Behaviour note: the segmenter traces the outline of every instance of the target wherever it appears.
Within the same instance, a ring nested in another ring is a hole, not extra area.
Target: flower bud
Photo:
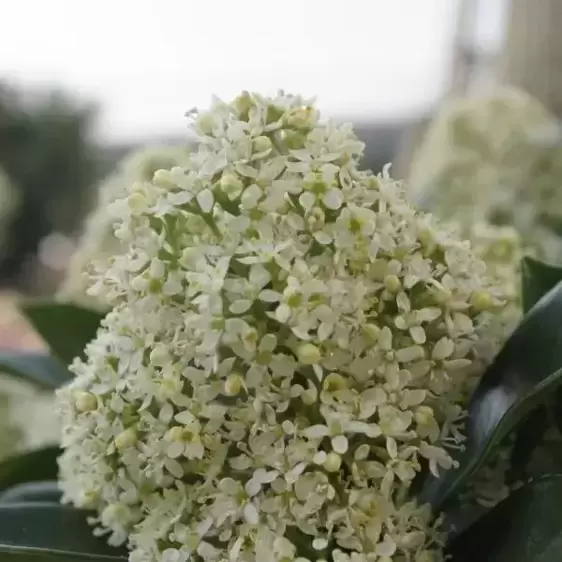
[[[80,412],[94,411],[97,407],[97,399],[95,395],[89,392],[83,391],[76,391],[74,395],[76,409]]]
[[[488,292],[484,291],[475,291],[471,296],[470,302],[475,310],[479,311],[483,311],[488,310],[493,307],[493,300],[491,296]]]
[[[156,171],[155,172],[152,180],[154,184],[160,187],[168,190],[173,189],[176,185],[172,178],[173,177],[169,170],[165,169],[161,169]]]
[[[363,330],[367,338],[374,342],[376,342],[378,339],[380,333],[380,329],[377,325],[370,323],[363,325]]]
[[[416,422],[421,425],[428,425],[434,421],[434,413],[432,408],[428,406],[422,405],[417,407],[414,414],[414,418]]]
[[[140,213],[147,209],[148,205],[148,200],[145,195],[137,191],[131,194],[128,198],[127,202],[130,209],[134,212]]]
[[[115,445],[118,450],[123,450],[129,448],[133,446],[137,443],[138,439],[136,432],[132,428],[128,428],[119,434],[115,439]]]
[[[243,191],[244,185],[240,178],[236,175],[231,173],[225,173],[221,178],[220,183],[220,187],[223,192],[229,196],[236,197]]]
[[[342,459],[340,455],[334,452],[327,453],[326,459],[323,464],[326,471],[331,472],[337,472],[340,468],[342,463]]]
[[[254,104],[254,102],[250,93],[245,91],[234,100],[233,104],[235,108],[239,113],[242,117],[246,118],[249,111]]]
[[[93,509],[100,496],[98,491],[92,490],[85,490],[80,494],[80,499],[78,503],[80,508],[85,509]]]
[[[174,426],[167,431],[166,437],[169,441],[176,442],[180,442],[184,440],[184,428],[180,426]]]
[[[211,115],[207,114],[202,114],[197,118],[196,123],[196,127],[199,133],[205,135],[209,135],[212,131],[215,125],[214,119]]]
[[[272,148],[272,143],[270,139],[266,136],[260,136],[255,138],[253,142],[253,148],[254,152],[258,153],[262,153],[267,151]]]
[[[286,119],[287,125],[294,128],[299,129],[303,129],[312,128],[314,125],[316,120],[315,117],[315,113],[312,107],[303,107],[299,108],[296,108],[290,111]]]
[[[383,282],[386,289],[391,293],[397,293],[401,290],[402,286],[400,279],[394,274],[386,275]]]
[[[324,380],[322,386],[324,391],[329,393],[338,391],[343,389],[347,387],[347,380],[342,376],[336,373],[329,373]]]
[[[318,364],[322,357],[319,349],[315,345],[308,343],[304,343],[299,346],[297,350],[297,358],[299,362],[304,365],[311,365]]]
[[[236,373],[231,373],[227,378],[225,382],[224,389],[226,395],[230,396],[234,396],[238,394],[245,386],[244,382],[244,378],[240,374]]]

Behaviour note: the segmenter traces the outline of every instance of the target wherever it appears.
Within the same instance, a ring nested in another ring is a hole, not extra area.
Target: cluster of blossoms
[[[363,148],[349,127],[321,121],[311,101],[288,95],[267,98],[245,92],[229,104],[216,100],[209,112],[192,114],[198,144],[187,165],[157,172],[151,181],[138,182],[110,208],[123,251],[91,277],[90,294],[113,306],[95,340],[87,346],[87,360],[73,362],[74,381],[58,393],[63,423],[61,481],[65,501],[99,512],[92,524],[114,544],[129,542],[132,562],[321,562],[435,562],[442,559],[439,533],[430,507],[418,505],[409,493],[415,475],[451,468],[450,449],[462,442],[463,403],[484,362],[478,349],[507,300],[501,285],[493,282],[481,260],[448,229],[413,209],[400,183],[357,169]]]
[[[478,97],[455,100],[441,109],[430,126],[412,166],[410,180],[413,196],[426,208],[440,217],[447,218],[455,217],[464,228],[463,234],[469,238],[472,225],[483,220],[494,225],[511,225],[519,232],[525,245],[547,259],[561,259],[562,249],[557,232],[562,224],[562,196],[559,186],[562,181],[562,150],[558,123],[540,104],[525,94],[513,89],[503,88],[493,93]]]
[[[106,308],[106,304],[86,295],[89,271],[93,264],[99,268],[105,268],[110,259],[121,250],[121,243],[113,234],[113,219],[106,210],[110,204],[128,194],[131,186],[137,181],[148,182],[152,180],[155,172],[162,169],[168,169],[186,164],[188,159],[188,147],[164,146],[157,146],[138,150],[123,160],[114,174],[101,184],[97,191],[97,199],[90,214],[87,218],[80,241],[70,263],[66,277],[59,292],[59,298],[97,308]]]

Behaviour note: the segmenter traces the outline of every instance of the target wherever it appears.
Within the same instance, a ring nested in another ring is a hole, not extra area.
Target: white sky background
[[[195,105],[206,107],[212,93],[228,99],[244,88],[272,94],[279,88],[306,95],[317,95],[320,107],[333,115],[394,118],[420,112],[438,99],[447,83],[458,0],[36,0],[2,0],[0,39],[0,78],[12,78],[18,83],[61,85],[81,96],[101,102],[100,135],[114,141],[185,132],[184,111]],[[498,4],[501,0],[485,0],[486,5]]]

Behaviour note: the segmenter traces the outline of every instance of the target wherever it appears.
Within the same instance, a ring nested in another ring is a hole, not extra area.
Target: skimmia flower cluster
[[[430,126],[413,163],[410,178],[411,188],[416,199],[438,216],[445,218],[455,217],[465,229],[464,235],[468,236],[473,224],[482,220],[497,225],[511,225],[518,230],[527,246],[534,248],[548,260],[560,257],[561,249],[552,227],[562,224],[562,200],[559,194],[560,166],[559,128],[557,122],[538,102],[521,92],[508,88],[502,88],[490,94],[469,98],[455,100],[441,109]]]
[[[74,361],[75,380],[58,393],[63,422],[62,486],[65,501],[99,512],[92,524],[114,544],[129,542],[133,562],[272,562],[333,560],[337,562],[427,562],[441,560],[440,538],[428,506],[418,506],[408,493],[413,480],[423,469],[435,473],[453,466],[449,451],[462,441],[462,419],[467,390],[483,366],[477,348],[505,301],[502,287],[490,281],[483,262],[450,231],[413,209],[400,183],[358,169],[363,147],[349,127],[322,121],[311,100],[282,94],[271,99],[244,92],[229,105],[216,99],[210,111],[191,114],[198,145],[187,166],[158,171],[151,182],[137,182],[126,196],[111,205],[116,234],[126,250],[91,278],[90,293],[113,306],[96,338],[87,348],[87,359]]]
[[[138,181],[145,182],[151,181],[156,171],[186,164],[188,159],[188,147],[158,146],[138,150],[124,159],[115,173],[99,186],[97,193],[97,200],[87,220],[78,246],[73,256],[59,295],[62,300],[67,300],[98,308],[106,308],[106,304],[86,295],[89,269],[93,263],[99,268],[106,267],[111,259],[120,249],[120,242],[113,234],[113,218],[106,210],[112,202],[126,196],[132,184]]]

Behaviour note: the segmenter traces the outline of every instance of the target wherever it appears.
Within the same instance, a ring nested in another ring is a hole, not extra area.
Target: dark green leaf
[[[510,464],[510,472],[509,477],[510,481],[517,481],[523,478],[524,479],[535,450],[540,444],[549,426],[550,421],[547,408],[542,406],[531,413],[521,424],[521,426],[517,432],[511,455]]]
[[[58,470],[57,459],[61,452],[60,448],[56,446],[52,446],[34,450],[17,456],[7,458],[0,462],[0,491],[6,490],[20,484],[41,481],[52,480],[56,480],[58,476]]]
[[[562,267],[547,263],[536,259],[529,256],[525,256],[522,261],[522,293],[524,313],[528,312],[539,300],[559,283],[562,279]]]
[[[63,551],[12,546],[0,544],[0,561],[3,562],[127,562],[126,556],[120,557],[88,554]]]
[[[464,532],[487,512],[489,508],[476,503],[469,505],[459,505],[452,509],[442,514],[444,517],[442,530],[445,532],[449,541]]]
[[[70,304],[39,300],[31,300],[20,305],[22,312],[49,347],[52,353],[66,364],[71,363],[74,358],[83,355],[85,346],[95,337],[104,315],[96,311]]]
[[[69,381],[72,377],[65,364],[47,354],[35,352],[21,352],[10,350],[0,350],[0,371],[21,379],[45,390],[54,390]]]
[[[425,483],[419,499],[423,502],[429,502],[436,508],[440,508],[464,487],[471,476],[495,452],[502,441],[534,410],[545,402],[562,382],[562,284],[559,284],[536,304],[513,333],[482,378],[469,403],[467,423],[467,440],[465,450],[458,457],[459,467],[441,473],[439,478],[429,477]]]
[[[57,481],[39,481],[37,482],[30,482],[17,485],[0,494],[0,504],[12,503],[35,502],[47,502],[59,504],[62,495]]]
[[[560,435],[562,435],[562,390],[558,389],[549,405],[548,410],[552,424],[556,427]]]
[[[540,407],[529,417],[518,431],[512,456],[512,474],[514,478],[523,477],[533,456],[535,448],[540,444],[542,438],[552,421],[558,423],[557,404],[561,403],[560,390],[557,390],[558,399],[550,400],[548,404]],[[526,255],[522,261],[522,296],[524,311],[529,311],[539,300],[562,280],[562,268],[553,264],[549,264]],[[539,467],[535,461],[532,472],[536,473]],[[541,458],[548,461],[547,466],[552,463],[542,453]]]
[[[531,478],[535,478],[546,475],[562,473],[562,441],[559,434],[554,434],[551,427],[546,435],[539,441],[525,468],[524,473],[520,475],[519,481],[527,481]]]
[[[45,503],[23,503],[0,505],[0,561],[45,562],[65,561],[126,562],[127,554],[125,550],[108,546],[105,540],[94,537],[91,528],[86,521],[87,513],[67,506],[62,506]]]
[[[448,553],[452,555],[452,562],[556,562],[562,560],[562,474],[540,479],[523,487],[501,502],[459,536],[452,540],[448,548]]]

